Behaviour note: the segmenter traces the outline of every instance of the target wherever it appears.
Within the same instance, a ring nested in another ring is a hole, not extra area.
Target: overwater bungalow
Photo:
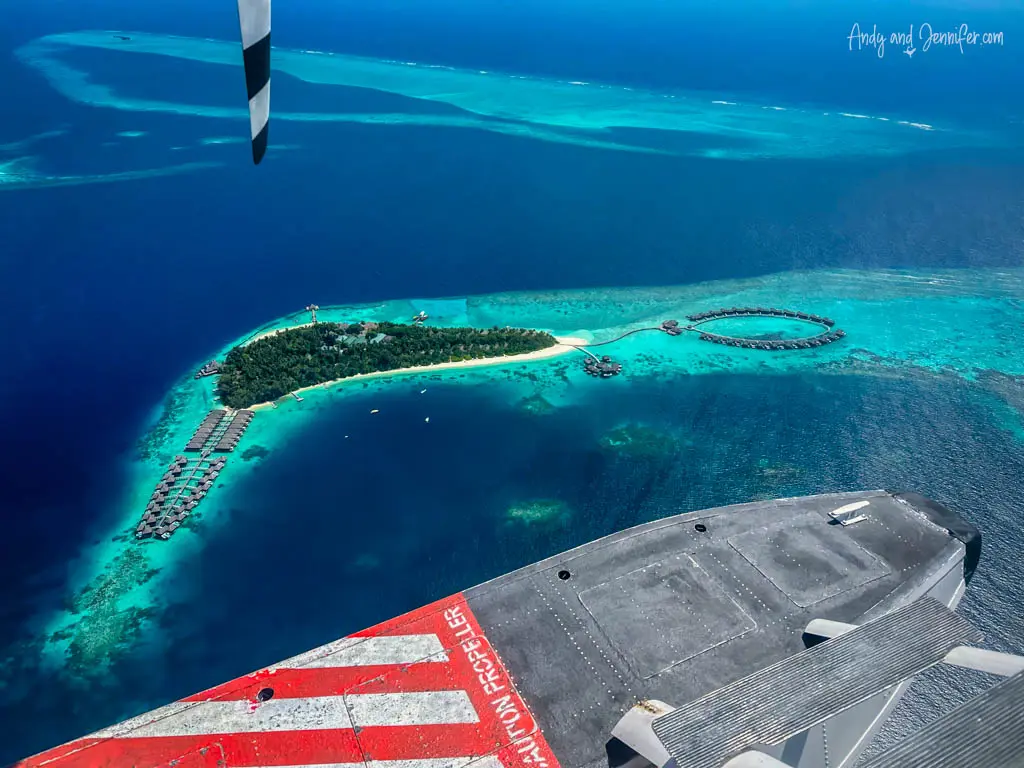
[[[219,373],[220,367],[216,360],[211,360],[205,364],[194,374],[194,378],[197,379],[207,376]]]

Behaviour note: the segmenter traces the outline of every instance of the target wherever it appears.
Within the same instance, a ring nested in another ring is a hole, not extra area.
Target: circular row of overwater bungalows
[[[736,338],[707,333],[700,333],[700,340],[741,348],[773,351],[806,349],[823,346],[843,338],[846,334],[840,328],[811,338],[787,340],[763,340]]]
[[[834,320],[826,317],[800,311],[773,308],[753,307],[729,307],[695,314],[687,316],[690,321],[696,323],[719,318],[741,316],[781,317],[807,321],[830,327],[834,325]]]
[[[212,487],[213,482],[226,464],[224,456],[211,459],[204,458],[191,460],[187,456],[177,455],[151,496],[135,534],[138,539],[154,537],[166,540],[182,523]]]

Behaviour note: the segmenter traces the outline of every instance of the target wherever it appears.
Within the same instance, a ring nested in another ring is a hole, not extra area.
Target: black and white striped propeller
[[[271,51],[270,42],[271,20],[271,0],[238,0],[238,8],[249,109],[253,162],[258,165],[265,155],[267,147],[270,109],[270,73]]]

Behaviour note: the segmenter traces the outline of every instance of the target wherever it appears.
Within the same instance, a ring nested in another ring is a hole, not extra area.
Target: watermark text
[[[894,48],[912,58],[916,52],[926,53],[938,48],[958,50],[963,55],[968,49],[978,47],[1003,47],[1005,40],[1004,32],[980,31],[972,29],[965,23],[952,29],[935,27],[929,23],[924,23],[917,26],[911,24],[904,30],[886,32],[879,30],[878,25],[874,23],[869,30],[855,21],[848,36],[849,51],[873,50],[878,58],[884,58],[888,44],[890,50]]]

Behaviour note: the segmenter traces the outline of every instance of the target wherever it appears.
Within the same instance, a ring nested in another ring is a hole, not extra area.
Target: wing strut
[[[267,149],[270,107],[270,62],[271,0],[237,0],[250,120],[253,161],[259,165]]]

